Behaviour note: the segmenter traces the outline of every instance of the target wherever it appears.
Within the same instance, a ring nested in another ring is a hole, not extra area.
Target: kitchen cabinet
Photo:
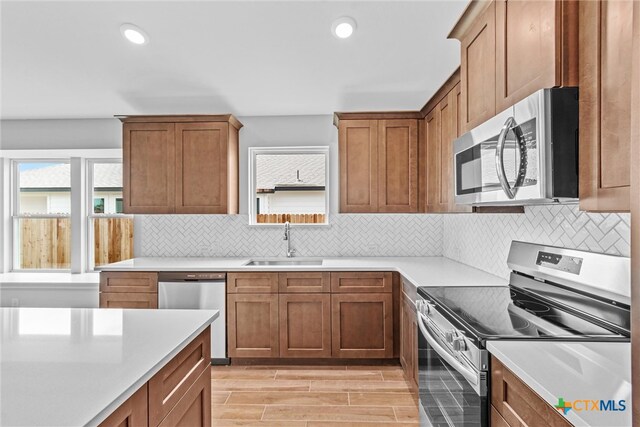
[[[496,51],[495,2],[491,1],[482,13],[476,17],[466,34],[460,37],[461,47],[461,88],[462,98],[461,112],[464,131],[468,131],[494,116],[496,112]]]
[[[461,108],[463,131],[468,131],[538,90],[544,88],[578,85],[578,2],[574,0],[537,1],[533,0],[495,0],[490,2],[472,1],[448,36],[461,41]]]
[[[418,211],[418,123],[416,118],[387,118],[383,115],[379,118],[372,112],[372,119],[339,119],[341,114],[337,112],[336,121],[339,131],[340,189],[340,213],[373,213],[377,212],[396,213],[411,213]]]
[[[284,272],[278,273],[279,291],[281,293],[326,293],[330,292],[330,272]]]
[[[158,307],[158,274],[155,272],[100,272],[100,281],[99,308],[139,308],[146,309]]]
[[[337,358],[392,358],[394,353],[392,293],[360,293],[356,294],[331,294],[332,325],[332,357]]]
[[[553,407],[533,391],[520,379],[510,371],[496,358],[491,356],[491,384],[492,426],[495,419],[496,425],[519,427],[524,425],[539,426],[568,427],[572,425]]]
[[[579,75],[580,81],[579,116],[579,157],[579,187],[580,209],[588,211],[626,211],[630,209],[631,133],[631,107],[632,77],[633,1],[589,1],[579,3],[580,23],[579,39],[580,57]]]
[[[372,358],[391,358],[399,356],[393,338],[400,332],[394,332],[394,328],[399,328],[399,307],[394,309],[399,297],[394,290],[394,275],[390,272],[356,272],[297,271],[293,272],[275,272],[227,273],[227,316],[228,356],[232,358]]]
[[[544,88],[578,85],[578,1],[572,0],[538,1],[528,0],[495,0],[496,49],[496,112],[500,112],[538,90]]]
[[[279,301],[280,357],[303,357],[324,358],[331,357],[331,296],[327,294],[305,294],[300,293],[296,294],[279,294]]]
[[[227,293],[247,293],[251,294],[270,293],[278,293],[279,281],[278,273],[264,272],[250,272],[243,273],[227,273]]]
[[[423,210],[430,213],[435,212],[441,213],[452,212],[471,212],[470,206],[455,205],[454,192],[453,159],[453,145],[456,138],[460,136],[459,107],[460,90],[459,73],[455,73],[445,87],[455,84],[427,114],[424,120],[423,144],[426,151],[426,160],[422,167],[426,168],[424,172],[426,176],[426,205]]]
[[[101,427],[130,426],[168,427],[181,426],[203,427],[211,425],[211,390],[210,355],[211,329],[207,327],[147,382],[100,424]]]
[[[227,333],[228,339],[227,352],[229,357],[279,357],[279,335],[278,294],[236,294],[228,293],[227,298]]]
[[[170,213],[189,214],[232,214],[238,212],[238,155],[238,134],[242,124],[230,115],[213,116],[118,116],[123,123],[123,209],[125,213],[137,214],[166,214]]]
[[[331,275],[331,291],[334,293],[369,293],[392,292],[393,280],[393,274],[389,272],[333,272]]]
[[[414,303],[407,295],[403,293],[400,315],[400,361],[405,377],[410,383],[414,391],[418,389],[418,349],[417,336],[418,338],[416,311]]]
[[[102,422],[99,426],[104,427],[135,426],[148,426],[147,384],[145,384],[139,389],[133,395],[122,404]]]

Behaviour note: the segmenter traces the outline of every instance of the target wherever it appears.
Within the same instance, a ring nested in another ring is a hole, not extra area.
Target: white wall
[[[121,122],[113,117],[106,119],[32,120],[3,120],[0,124],[0,148],[4,150],[28,150],[65,149],[97,149],[120,148],[122,145]]]

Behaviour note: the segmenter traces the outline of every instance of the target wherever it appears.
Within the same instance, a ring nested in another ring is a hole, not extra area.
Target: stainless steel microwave
[[[521,205],[576,201],[578,197],[578,88],[555,88],[540,90],[521,101],[454,141],[454,187],[456,204],[479,205]]]

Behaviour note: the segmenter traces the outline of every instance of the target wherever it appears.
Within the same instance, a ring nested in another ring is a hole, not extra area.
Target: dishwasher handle
[[[158,275],[158,281],[163,282],[200,281],[226,281],[226,273],[214,272],[160,272]]]

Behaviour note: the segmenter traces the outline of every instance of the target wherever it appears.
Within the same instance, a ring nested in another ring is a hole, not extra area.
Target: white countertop
[[[246,266],[252,258],[225,258],[187,257],[183,258],[165,257],[151,257],[147,258],[137,258],[107,265],[101,268],[105,271],[262,271],[397,271],[408,281],[417,286],[473,286],[506,285],[506,280],[470,266],[442,257],[340,257],[322,258],[322,265],[290,266]],[[293,260],[299,260],[304,258],[293,258]]]
[[[0,346],[0,426],[72,426],[97,425],[145,383],[213,321],[219,315],[217,310],[148,310],[42,308],[0,308],[1,329]]]
[[[631,427],[631,345],[627,343],[567,343],[528,341],[490,341],[487,346],[488,350],[534,391],[554,407],[558,404],[558,398],[562,397],[565,402],[579,400],[626,400],[626,411],[590,411],[571,409],[565,417],[576,426]],[[583,408],[580,403],[577,408]]]

